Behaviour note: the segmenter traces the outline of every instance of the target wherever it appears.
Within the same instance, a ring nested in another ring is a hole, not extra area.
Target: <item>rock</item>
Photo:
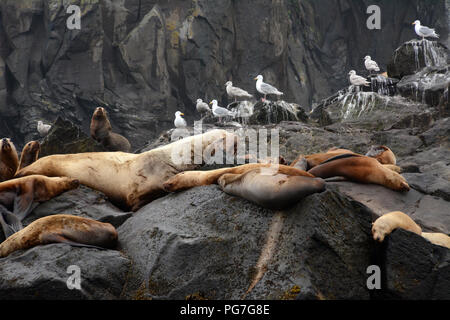
[[[84,186],[81,186],[77,189],[66,192],[59,196],[41,204],[34,209],[33,212],[22,222],[25,226],[35,220],[49,215],[60,214],[68,214],[110,223],[117,228],[133,214],[130,212],[124,212],[117,208],[109,202],[104,194]]]
[[[396,86],[399,81],[398,79],[386,77],[382,75],[370,75],[367,79],[371,84],[372,85],[366,87],[366,86],[361,87],[363,92],[373,92],[377,93],[381,95],[393,96],[396,94],[397,90]]]
[[[401,174],[407,179],[409,185],[415,189],[421,192],[426,194],[440,197],[447,201],[450,201],[450,184],[448,179],[444,179],[436,175],[427,173],[405,173]]]
[[[382,257],[380,264],[385,279],[382,284],[382,290],[385,299],[424,300],[450,300],[450,250],[443,247],[434,245],[423,237],[407,231],[399,229],[394,231],[391,235],[386,238],[382,250]]]
[[[450,83],[450,63],[449,65],[437,67],[428,67],[423,69],[419,72],[405,77],[399,82],[397,86],[399,93],[403,96],[415,101],[432,106],[439,107],[440,115],[441,117],[450,116],[450,104],[448,94],[448,90]]]
[[[112,250],[101,250],[86,248],[78,248],[65,244],[52,244],[50,245],[38,246],[25,251],[17,251],[4,258],[0,259],[0,295],[9,299],[37,299],[42,300],[47,299],[51,300],[86,299],[118,299],[122,291],[131,262],[118,251]],[[81,282],[81,290],[74,289],[69,290],[67,286],[68,281],[73,272],[68,273],[68,266],[76,265],[80,268]]]
[[[338,187],[339,191],[356,201],[368,207],[373,213],[375,219],[387,213],[394,211],[401,211],[408,215],[420,225],[425,231],[438,232],[450,234],[450,223],[448,211],[449,202],[441,198],[428,195],[413,189],[406,193],[395,192],[382,186],[367,184],[361,184],[349,182],[333,182],[328,184]],[[441,188],[446,188],[446,186],[441,186]],[[422,188],[425,185],[421,184]]]
[[[50,131],[41,144],[41,150],[39,156],[42,157],[54,154],[67,154],[89,152],[101,152],[106,151],[103,147],[94,140],[86,135],[81,129],[69,121],[59,117],[52,125]]]
[[[298,105],[290,103],[286,103],[285,101],[281,101],[271,102],[273,101],[266,103],[260,102],[256,103],[253,107],[253,112],[249,119],[249,124],[259,125],[272,124],[276,124],[283,121],[300,121],[307,122],[308,117],[302,107]]]
[[[245,200],[225,195],[216,185],[192,189],[178,194],[173,194],[153,202],[137,212],[119,228],[119,237],[122,248],[132,259],[134,268],[125,291],[130,298],[143,291],[148,298],[181,299],[198,292],[208,299],[238,299],[244,296],[259,270],[256,266],[270,230],[281,230],[274,233],[278,239],[272,252],[273,257],[268,263],[267,272],[248,295],[248,299],[279,299],[295,285],[301,288],[299,297],[323,297],[331,299],[369,299],[369,293],[365,285],[365,268],[369,265],[371,240],[370,230],[371,214],[365,207],[332,190],[310,196],[288,211],[277,213],[258,207]]]
[[[441,67],[450,63],[448,56],[449,50],[441,43],[435,41],[431,41],[424,39],[426,40],[412,40],[405,43],[395,50],[391,60],[387,67],[389,77],[401,79],[406,76],[411,75],[426,67]]]

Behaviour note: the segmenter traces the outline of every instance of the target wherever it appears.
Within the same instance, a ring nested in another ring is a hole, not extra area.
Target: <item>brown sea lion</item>
[[[314,178],[303,176],[296,176],[277,173],[267,174],[262,174],[263,168],[253,169],[242,174],[224,174],[218,179],[218,183],[223,191],[228,194],[240,197],[246,199],[263,207],[275,210],[281,210],[290,207],[305,197],[311,194],[324,191],[325,189],[325,180],[318,178]]]
[[[25,146],[22,151],[17,171],[31,164],[37,160],[39,155],[40,149],[40,143],[37,141],[29,141]]]
[[[66,243],[75,246],[101,248],[115,248],[118,236],[116,230],[111,224],[99,222],[94,220],[70,215],[59,214],[44,217],[37,220],[8,238],[0,244],[0,257],[5,257],[17,250],[25,250],[35,246],[56,243]]]
[[[9,138],[4,138],[0,140],[0,182],[8,180],[13,178],[17,170],[19,163],[18,155],[15,146]]]
[[[348,180],[361,183],[371,183],[381,185],[396,191],[409,191],[409,186],[404,178],[396,172],[385,167],[373,158],[358,155],[344,154],[332,158],[308,171],[312,175],[325,179],[335,177],[343,177]]]
[[[225,174],[241,174],[255,169],[264,168],[269,168],[273,167],[277,168],[276,173],[294,176],[301,176],[314,178],[314,176],[302,170],[293,167],[282,165],[276,165],[259,163],[257,164],[248,164],[234,167],[205,171],[188,171],[178,174],[167,180],[164,184],[164,189],[169,192],[176,192],[199,186],[217,184],[218,179]]]
[[[389,165],[396,165],[396,158],[393,152],[388,147],[384,146],[372,146],[367,153],[366,156],[375,158],[376,159],[382,164]]]
[[[25,177],[10,180],[0,183],[0,204],[2,208],[3,217],[9,227],[5,231],[5,226],[2,222],[4,232],[10,234],[12,231],[17,232],[21,227],[20,222],[35,208],[38,203],[47,201],[67,191],[77,188],[79,185],[79,181],[65,177],[56,177],[52,178],[40,175],[33,175]]]
[[[102,192],[109,197],[110,201],[125,210],[131,210],[135,211],[152,201],[166,194],[163,188],[163,183],[172,176],[186,170],[194,170],[200,168],[204,160],[203,156],[206,149],[216,141],[228,136],[234,141],[234,135],[222,130],[213,130],[202,134],[185,138],[164,146],[139,154],[116,152],[105,152],[59,155],[52,155],[40,159],[31,165],[19,171],[17,177],[38,174],[49,176],[64,176],[79,180],[81,184]],[[195,162],[199,155],[200,162]],[[186,161],[181,158],[186,155]]]
[[[131,144],[126,138],[119,134],[112,132],[112,128],[105,109],[99,106],[94,112],[91,120],[90,129],[91,137],[95,140],[102,144],[108,151],[114,151],[131,152]]]
[[[382,216],[375,221],[372,226],[372,231],[373,239],[379,242],[383,242],[385,236],[390,234],[395,229],[399,228],[410,231],[419,235],[422,235],[422,230],[409,216],[404,213],[399,211],[395,211],[386,214]]]

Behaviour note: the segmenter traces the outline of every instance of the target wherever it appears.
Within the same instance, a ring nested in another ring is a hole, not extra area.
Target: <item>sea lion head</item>
[[[383,242],[386,235],[390,231],[390,227],[385,220],[381,219],[377,219],[377,221],[376,222],[372,224],[372,233],[374,241]]]
[[[97,107],[94,112],[91,120],[90,129],[91,137],[98,141],[102,140],[103,139],[108,136],[110,131],[112,131],[112,128],[108,118],[106,110],[102,107]]]
[[[7,152],[14,148],[14,145],[9,138],[4,138],[0,140],[0,150],[6,152]]]
[[[34,154],[38,153],[40,150],[40,145],[39,141],[31,141],[27,143],[24,148],[24,152],[26,150],[31,153]]]
[[[382,145],[373,145],[368,151],[366,154],[367,157],[371,157],[377,159],[381,164],[385,164],[396,165],[396,158],[394,154],[391,150],[391,149],[386,146]]]

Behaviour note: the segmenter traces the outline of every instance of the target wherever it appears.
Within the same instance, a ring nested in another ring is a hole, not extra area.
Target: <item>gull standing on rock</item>
[[[46,136],[51,128],[51,125],[44,124],[43,121],[38,121],[37,130],[39,133],[41,137],[42,137]]]
[[[182,113],[179,111],[178,110],[175,114],[175,117],[174,124],[176,128],[185,128],[187,125],[187,121],[180,116],[184,116],[184,113]]]
[[[226,90],[229,97],[234,98],[234,102],[238,101],[237,100],[237,98],[246,98],[250,99],[254,96],[251,95],[246,91],[237,87],[233,87],[233,83],[230,81],[229,81],[224,85],[226,86]]]
[[[425,26],[421,26],[421,22],[418,20],[417,20],[411,24],[415,25],[415,31],[418,36],[422,37],[422,40],[424,40],[426,36],[427,37],[439,38],[439,36],[435,31],[435,30]]]
[[[204,100],[200,99],[197,99],[196,108],[197,111],[202,114],[211,112],[211,111],[208,104],[202,101]]]
[[[214,100],[209,103],[212,104],[212,112],[214,116],[219,118],[219,123],[223,117],[229,116],[234,117],[235,115],[235,114],[227,109],[223,108],[219,106],[217,100]]]
[[[370,84],[367,80],[367,79],[356,74],[356,71],[352,70],[349,73],[350,78],[350,83],[355,86],[359,87],[360,86],[369,86]]]
[[[257,91],[265,95],[263,101],[265,101],[268,94],[280,96],[284,94],[281,92],[276,88],[268,84],[263,82],[263,77],[262,75],[258,75],[254,80],[257,80],[256,85],[256,87]]]
[[[365,66],[368,71],[372,74],[372,71],[379,72],[380,70],[379,66],[378,65],[375,61],[372,60],[370,56],[367,56],[363,59],[365,59]]]

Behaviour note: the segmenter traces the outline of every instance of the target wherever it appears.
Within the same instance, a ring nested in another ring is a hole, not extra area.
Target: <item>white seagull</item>
[[[425,37],[428,37],[439,38],[439,36],[435,31],[435,30],[425,26],[421,26],[421,22],[418,20],[417,20],[411,24],[415,25],[415,31],[418,36],[422,37],[422,39],[423,41]]]
[[[218,104],[217,100],[214,100],[209,103],[212,104],[212,112],[214,116],[219,118],[219,121],[221,121],[221,118],[228,116],[234,117],[235,115],[234,113],[225,108],[218,106]]]
[[[42,137],[46,136],[51,128],[51,125],[44,124],[43,121],[38,121],[37,127],[37,131],[38,131],[41,137]]]
[[[350,78],[350,83],[355,86],[369,86],[370,84],[367,80],[367,79],[358,75],[356,75],[356,71],[352,70],[349,73]]]
[[[375,61],[372,60],[370,56],[367,56],[363,59],[365,59],[365,65],[366,69],[370,72],[371,75],[372,71],[379,72],[380,70],[379,66],[378,65]]]
[[[179,111],[178,110],[175,114],[175,117],[174,124],[176,128],[185,128],[187,125],[187,121],[180,116],[184,116],[184,113],[182,113]]]
[[[234,102],[238,101],[237,100],[237,98],[247,98],[249,99],[253,97],[252,95],[251,95],[246,91],[237,87],[233,87],[233,83],[230,81],[229,81],[224,85],[226,86],[226,90],[229,97],[234,98]]]
[[[208,104],[202,101],[204,100],[201,99],[197,99],[196,108],[196,110],[200,113],[204,113],[211,112],[211,111]]]
[[[263,101],[265,101],[266,97],[266,95],[270,94],[280,96],[284,94],[281,92],[276,88],[268,84],[263,82],[263,77],[262,75],[258,75],[254,80],[257,80],[256,85],[256,87],[257,91],[265,95]]]

